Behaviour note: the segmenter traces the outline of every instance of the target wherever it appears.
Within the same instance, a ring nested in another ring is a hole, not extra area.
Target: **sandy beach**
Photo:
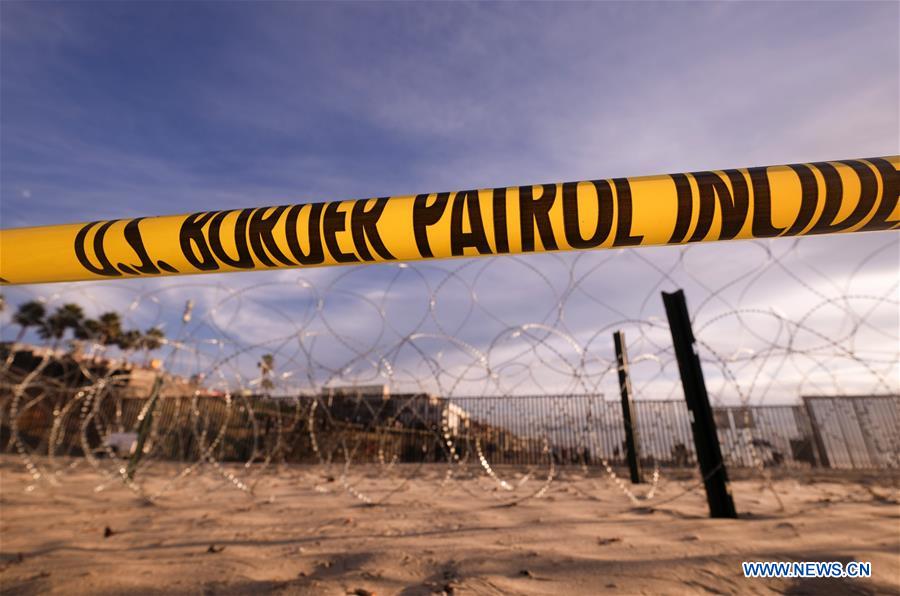
[[[758,478],[732,482],[740,520],[709,520],[703,493],[695,489],[696,479],[673,479],[663,474],[655,498],[636,508],[607,477],[585,477],[581,470],[562,470],[542,497],[521,500],[484,478],[447,478],[443,467],[392,470],[390,474],[348,475],[348,481],[361,496],[393,495],[382,505],[368,506],[320,467],[287,466],[244,475],[253,494],[238,489],[226,476],[230,469],[200,468],[178,481],[151,504],[118,482],[107,482],[83,460],[71,460],[55,486],[43,479],[35,484],[17,457],[3,455],[0,479],[0,585],[4,594],[162,594],[589,594],[601,592],[636,594],[719,593],[900,593],[900,509],[895,478],[778,479],[772,484],[778,497]],[[740,563],[746,560],[785,560],[872,561],[873,578],[854,580],[778,580],[744,579]],[[162,463],[147,471],[144,486],[150,490],[183,469]],[[542,486],[541,477],[526,481],[515,496]],[[500,470],[511,483],[522,481],[522,471]]]

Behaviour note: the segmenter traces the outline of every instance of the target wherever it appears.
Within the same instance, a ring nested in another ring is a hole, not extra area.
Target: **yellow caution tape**
[[[0,231],[0,282],[16,284],[123,278],[298,267],[582,249],[595,249],[898,229],[900,222],[898,200],[900,155],[875,158],[577,182],[266,207],[4,230]]]

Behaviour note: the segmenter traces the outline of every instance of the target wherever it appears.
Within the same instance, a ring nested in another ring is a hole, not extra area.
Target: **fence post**
[[[613,334],[614,343],[617,361],[617,366],[621,397],[623,419],[625,432],[627,457],[632,483],[637,484],[643,482],[643,477],[640,459],[640,443],[632,395],[632,388],[629,375],[627,350],[623,333],[620,329]]]
[[[694,437],[698,461],[705,486],[710,513],[712,518],[736,518],[737,514],[730,491],[727,474],[718,438],[712,409],[709,400],[683,291],[679,290],[672,293],[663,292],[662,296],[669,324],[685,397],[691,417],[691,426]]]

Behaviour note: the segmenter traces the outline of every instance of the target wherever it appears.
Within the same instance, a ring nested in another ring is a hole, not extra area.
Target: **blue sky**
[[[894,3],[457,4],[175,3],[2,3],[2,18],[2,212],[3,227],[303,200],[401,194],[463,188],[889,154],[898,150],[898,5]]]
[[[314,200],[353,198],[493,186],[894,154],[900,150],[900,5],[896,3],[420,3],[217,3],[179,2],[27,3],[6,1],[0,7],[0,226],[11,227]],[[896,238],[875,234],[838,240],[816,239],[803,245],[814,267],[843,263],[846,274],[865,255],[894,242],[870,265],[866,290],[882,295],[896,285]],[[202,284],[244,287],[288,279],[278,272],[205,278]],[[356,288],[382,290],[385,273],[373,268],[354,275]],[[596,291],[624,304],[634,304],[610,275]],[[549,274],[570,271],[574,257],[534,259]],[[541,320],[545,307],[505,306],[523,321]],[[695,254],[738,259],[744,247],[725,245]],[[640,258],[672,260],[679,249],[647,249]],[[134,282],[127,289],[153,290],[175,282]],[[318,283],[329,283],[342,273],[316,272]],[[769,299],[772,287],[758,286],[762,302]],[[878,323],[896,325],[895,311]],[[483,288],[482,298],[504,290]],[[774,241],[780,251],[792,240]],[[57,291],[35,287],[21,292]]]

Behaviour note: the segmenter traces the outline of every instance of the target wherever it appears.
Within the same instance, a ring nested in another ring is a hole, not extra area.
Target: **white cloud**
[[[713,4],[428,5],[270,5],[264,10],[228,4],[213,44],[183,50],[199,62],[189,73],[162,58],[165,48],[155,45],[154,66],[165,94],[150,113],[140,106],[151,101],[119,83],[113,96],[83,102],[86,86],[105,81],[106,70],[73,61],[71,48],[131,60],[129,72],[141,72],[144,58],[108,41],[117,20],[80,18],[77,7],[35,10],[3,4],[4,71],[0,207],[4,227],[315,200],[876,155],[897,151],[900,110],[896,4],[827,5]],[[276,349],[279,366],[293,369],[293,379],[366,378],[389,369],[410,386],[452,387],[455,392],[567,390],[586,385],[614,394],[610,332],[625,327],[640,363],[640,396],[663,397],[679,392],[660,306],[659,291],[684,286],[704,340],[721,355],[757,354],[749,363],[734,361],[738,388],[711,362],[708,376],[718,399],[793,399],[803,387],[831,388],[836,370],[844,387],[877,387],[878,375],[896,379],[898,368],[881,362],[873,374],[847,353],[871,359],[897,354],[897,310],[893,303],[845,296],[883,296],[897,284],[897,240],[886,233],[810,239],[673,248],[420,264],[399,276],[392,265],[5,289],[12,303],[34,293],[56,302],[80,300],[92,315],[107,309],[127,310],[128,324],[143,327],[162,322],[172,337],[187,299],[196,301],[189,344],[204,354],[198,361],[183,358],[181,367],[208,367],[224,358],[229,377],[253,378],[259,354]],[[573,339],[587,355],[583,379],[564,371],[579,353],[558,336],[541,345],[541,335],[510,337],[512,327],[545,324]],[[767,314],[732,315],[736,309],[779,313],[808,327],[790,334]],[[463,344],[474,346],[502,371],[501,379],[488,379]],[[790,353],[768,350],[789,336],[794,340]],[[839,340],[826,348],[808,328]],[[413,345],[400,343],[414,332],[425,334]],[[326,295],[321,314],[313,297]],[[567,294],[570,275],[580,282]]]

